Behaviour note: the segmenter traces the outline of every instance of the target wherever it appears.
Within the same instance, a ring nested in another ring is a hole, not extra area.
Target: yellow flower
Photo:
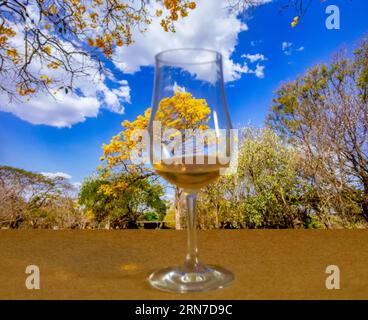
[[[299,22],[299,16],[295,16],[297,17],[294,17],[293,21],[291,23],[291,27],[294,28]]]
[[[13,37],[17,34],[16,33],[12,28],[8,28],[4,26],[0,26],[0,35],[5,35],[9,37]]]
[[[188,16],[188,11],[184,9],[182,9],[181,8],[180,13],[183,18],[187,16]]]
[[[177,21],[178,19],[178,15],[175,11],[174,13],[172,13],[171,17],[173,21]]]
[[[194,9],[196,8],[196,3],[194,2],[190,2],[188,6],[189,8],[193,10]]]
[[[99,36],[96,40],[95,45],[99,48],[105,47],[104,46],[104,42],[102,38],[100,37]]]
[[[122,39],[120,38],[116,41],[116,45],[119,46],[123,46],[124,43]]]
[[[52,61],[46,66],[51,69],[57,69],[62,63],[60,62]]]
[[[19,94],[19,95],[24,96],[34,93],[36,90],[32,88],[29,87],[28,84],[22,83],[18,83],[18,87],[17,90]]]
[[[16,58],[18,57],[18,53],[16,49],[14,48],[10,48],[12,49],[8,49],[6,52],[7,55],[12,58]]]
[[[89,38],[87,40],[88,45],[91,46],[95,46],[95,41],[93,39]]]
[[[58,10],[56,6],[52,4],[52,5],[49,6],[49,12],[54,15],[57,15],[58,14]]]
[[[98,13],[97,12],[93,12],[89,14],[90,18],[94,20],[98,17]]]
[[[161,121],[163,127],[172,128],[179,130],[188,129],[194,129],[205,130],[209,128],[208,124],[210,117],[211,110],[205,99],[198,99],[194,97],[188,92],[177,91],[173,96],[162,99],[159,104],[158,111],[155,116],[155,120]],[[122,165],[124,169],[129,171],[130,173],[135,174],[140,172],[136,165],[130,162],[131,152],[139,142],[132,138],[135,130],[147,129],[148,124],[151,112],[151,108],[147,108],[144,114],[140,115],[133,121],[126,120],[121,123],[123,130],[118,134],[112,137],[108,145],[103,144],[103,152],[104,156],[100,158],[106,160],[105,169],[110,169]],[[104,192],[108,192],[112,191],[105,188]],[[126,187],[123,185],[119,185],[120,189]]]
[[[50,55],[51,53],[51,47],[50,46],[46,46],[42,48],[42,52],[43,50],[46,54]]]
[[[50,84],[54,81],[51,79],[46,75],[41,75],[40,78],[45,84]]]
[[[166,20],[162,19],[160,24],[163,28],[165,32],[168,32],[168,28]]]

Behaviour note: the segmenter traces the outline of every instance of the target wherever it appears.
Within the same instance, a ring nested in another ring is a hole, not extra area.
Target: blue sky
[[[186,46],[192,44],[226,51],[230,67],[235,70],[237,65],[243,67],[242,71],[233,74],[226,83],[226,93],[232,119],[235,126],[250,123],[257,126],[263,125],[274,93],[280,83],[291,80],[315,64],[329,61],[333,52],[344,47],[352,49],[359,39],[368,32],[368,2],[364,0],[328,0],[322,3],[318,0],[314,0],[307,13],[294,29],[289,26],[296,13],[293,8],[281,10],[280,6],[288,0],[281,0],[262,5],[251,11],[247,17],[238,17],[226,18],[223,13],[211,12],[213,23],[221,24],[219,28],[210,32],[201,25],[201,1],[197,1],[199,12],[191,23],[194,29],[193,36],[187,36],[176,44]],[[124,80],[125,94],[120,101],[123,111],[115,108],[105,108],[102,102],[97,108],[67,122],[70,111],[73,106],[67,106],[67,112],[61,113],[66,120],[62,125],[57,125],[51,119],[58,116],[54,111],[40,116],[43,120],[35,120],[34,115],[39,109],[32,109],[28,105],[0,107],[0,120],[0,164],[19,167],[29,170],[43,172],[62,172],[70,175],[73,182],[81,181],[93,172],[98,165],[102,151],[101,146],[120,130],[120,123],[126,119],[132,120],[150,106],[152,94],[153,74],[151,59],[157,50],[165,49],[165,40],[159,46],[154,39],[161,39],[167,35],[162,35],[163,31],[157,29],[152,32],[152,46],[145,40],[145,47],[141,44],[117,53],[122,60],[129,61],[130,69],[125,66],[117,65],[112,70],[116,80]],[[330,4],[336,5],[340,8],[341,30],[328,30],[325,25],[326,16],[325,9]],[[243,56],[259,54],[264,56],[266,60],[253,62]],[[264,67],[263,74],[256,75],[250,70],[255,70],[257,63]],[[217,0],[203,5],[208,7],[202,10],[219,9],[213,3],[221,1]],[[184,35],[189,25],[183,25],[177,36]],[[106,81],[109,89],[117,88],[119,84]],[[28,108],[27,112],[20,112],[18,108]],[[59,108],[66,107],[64,102]],[[225,41],[216,42],[220,38]],[[137,43],[143,39],[137,38]],[[3,100],[0,105],[6,105]],[[34,124],[38,122],[45,124]]]

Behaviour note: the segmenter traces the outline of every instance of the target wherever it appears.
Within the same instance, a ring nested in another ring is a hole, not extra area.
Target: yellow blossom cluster
[[[98,191],[99,192],[108,196],[116,196],[120,193],[125,191],[134,192],[135,188],[131,185],[124,181],[118,181],[113,184],[108,183],[104,184],[101,185]]]
[[[35,92],[36,91],[35,89],[30,87],[27,83],[21,82],[19,83],[18,84],[17,89],[18,93],[20,96],[24,96],[29,95]]]
[[[108,170],[106,170],[106,178],[109,174],[111,169],[120,165],[124,164],[124,170],[135,171],[136,167],[132,165],[128,164],[131,150],[137,145],[138,141],[132,139],[133,132],[136,130],[143,129],[143,130],[147,129],[151,110],[152,109],[148,108],[143,115],[139,115],[135,120],[131,122],[127,120],[122,123],[123,130],[118,134],[112,137],[111,141],[108,145],[104,144],[103,147],[103,156],[99,159],[102,161],[106,161],[106,167],[103,168]],[[102,167],[98,168],[102,170]]]
[[[10,68],[18,77],[17,90],[20,95],[28,95],[35,92],[37,88],[48,86],[53,83],[48,89],[53,89],[59,81],[66,83],[64,79],[45,79],[24,66],[29,65],[33,59],[38,59],[49,69],[63,68],[72,78],[72,73],[82,72],[86,66],[84,58],[76,61],[81,61],[81,67],[70,70],[69,60],[71,56],[83,55],[90,53],[95,57],[99,57],[99,51],[110,60],[116,47],[128,46],[133,42],[132,35],[134,29],[144,33],[155,18],[161,21],[161,25],[164,30],[175,32],[174,24],[178,20],[187,16],[190,10],[196,9],[196,2],[188,0],[155,0],[161,7],[155,13],[152,5],[147,1],[115,0],[35,0],[36,12],[31,12],[33,6],[25,6],[15,0],[8,0],[4,2],[13,9],[14,17],[4,17],[3,22],[0,26],[0,57],[11,64]],[[18,24],[17,31],[22,33],[21,37],[26,41],[18,42],[16,46],[10,44],[16,34],[13,25],[18,18],[24,22]],[[81,50],[74,50],[72,46],[67,45],[68,39],[72,39],[77,43],[85,43]],[[30,18],[35,14],[40,14],[37,19]],[[85,48],[89,48],[88,52],[83,52]],[[57,92],[52,90],[48,92]]]
[[[19,63],[21,60],[21,58],[18,52],[14,47],[10,46],[9,42],[16,34],[16,32],[11,28],[5,26],[5,24],[1,24],[3,25],[0,25],[0,51],[6,52],[5,53],[5,54],[15,65]]]
[[[169,129],[172,128],[178,130],[193,129],[199,129],[204,130],[208,128],[207,124],[209,120],[209,116],[211,111],[205,99],[195,99],[190,92],[177,92],[171,97],[165,98],[161,100],[155,118],[156,121],[161,121],[162,126]]]
[[[8,56],[13,59],[16,59],[19,55],[16,49],[14,48],[9,48],[11,49],[7,49],[6,52],[7,56]],[[16,61],[15,63],[17,63]]]
[[[48,65],[47,63],[47,67],[51,69],[57,69],[62,63],[59,61],[51,61]]]
[[[84,36],[89,46],[101,49],[105,56],[109,58],[111,57],[114,46],[120,46],[132,44],[132,29],[135,25],[142,24],[147,25],[152,22],[144,2],[142,2],[142,6],[138,8],[127,1],[115,0],[91,0],[91,5],[87,6],[86,2],[82,0],[62,0],[62,2],[37,0],[38,4],[42,8],[42,12],[45,21],[43,21],[45,28],[49,30],[53,24],[56,31],[61,33],[70,32],[78,36]],[[59,24],[54,23],[58,21],[63,21],[64,25],[62,28]]]
[[[179,18],[180,17],[184,18],[184,17],[188,16],[188,9],[193,10],[196,8],[196,3],[192,1],[178,0],[164,0],[164,3],[165,9],[169,11],[169,15],[168,15],[162,19],[160,24],[166,32],[171,31],[171,32],[175,32],[175,28],[174,24]],[[156,12],[156,16],[161,17],[163,12],[162,10],[157,10]]]
[[[146,9],[142,7],[140,10],[136,10],[127,3],[116,0],[93,0],[92,9],[96,10],[88,13],[89,22],[88,27],[95,29],[99,28],[105,31],[103,34],[99,34],[94,37],[87,38],[87,42],[91,47],[95,47],[101,50],[106,57],[110,58],[112,54],[114,46],[130,45],[132,42],[132,27],[138,24],[142,23],[146,25],[150,24],[151,20],[148,16]],[[81,30],[83,30],[88,26],[84,24]]]
[[[172,96],[161,100],[158,107],[158,110],[155,115],[155,121],[160,121],[163,129],[168,129],[173,128],[177,130],[194,129],[204,130],[208,129],[208,122],[210,119],[211,110],[205,99],[196,99],[188,92],[177,92]],[[133,139],[133,132],[136,130],[146,130],[150,119],[151,108],[147,108],[143,115],[139,115],[134,121],[125,120],[122,124],[123,130],[118,134],[113,137],[108,145],[103,144],[103,156],[99,159],[104,162],[104,165],[99,166],[98,170],[103,170],[103,178],[107,178],[110,174],[111,170],[120,168],[134,174],[141,173],[149,169],[145,167],[132,164],[129,160],[131,150],[141,141]],[[113,191],[111,186],[106,186],[103,192],[111,193]]]
[[[9,38],[11,38],[15,36],[16,34],[16,32],[11,28],[6,27],[4,24],[2,25],[0,25],[0,48],[3,48],[7,46]]]
[[[41,75],[40,78],[42,82],[46,85],[50,84],[54,81],[47,76],[47,75]]]
[[[114,32],[110,34],[106,33],[107,34],[97,36],[95,39],[89,38],[87,40],[89,45],[93,47],[96,47],[102,50],[102,51],[106,57],[111,57],[113,50],[114,43],[117,46],[121,46],[124,44],[124,40],[122,38],[119,33]],[[128,46],[131,42],[131,34],[126,34],[126,36],[125,41]]]
[[[295,16],[292,22],[291,23],[291,27],[294,28],[299,22],[299,16]]]
[[[42,46],[42,51],[46,53],[47,55],[51,55],[52,51],[52,50],[51,46],[44,46],[43,48]]]
[[[142,191],[142,189],[138,186],[131,182],[134,182],[134,176],[131,176],[131,177],[133,181],[129,181],[129,179],[126,181],[116,181],[113,183],[106,183],[102,184],[99,188],[98,193],[104,194],[107,196],[117,197],[123,193],[125,192],[130,193],[136,194]]]
[[[107,184],[102,184],[99,188],[98,192],[107,195],[105,196],[110,196],[114,195],[114,191],[111,185]]]

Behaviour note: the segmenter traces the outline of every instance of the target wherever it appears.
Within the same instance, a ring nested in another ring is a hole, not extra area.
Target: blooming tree
[[[122,124],[123,130],[112,138],[108,145],[103,145],[103,155],[100,160],[104,162],[99,168],[102,174],[102,178],[106,179],[116,172],[126,172],[133,177],[131,181],[135,181],[141,179],[150,179],[156,175],[152,169],[148,164],[133,164],[130,158],[131,152],[141,141],[135,137],[134,132],[137,130],[146,130],[149,122],[151,108],[148,108],[143,115],[139,115],[134,121],[125,120]],[[205,99],[197,99],[187,92],[182,92],[178,91],[171,97],[162,99],[158,107],[155,120],[160,121],[162,128],[170,128],[182,131],[182,130],[189,129],[207,130],[211,111]],[[130,188],[131,184],[125,182],[122,184],[106,184],[101,186],[100,190],[106,194],[114,194]],[[176,187],[175,192],[176,226],[180,229],[181,205],[182,191]]]
[[[72,90],[76,78],[85,76],[97,71],[103,71],[105,58],[110,59],[115,48],[121,46],[128,46],[133,42],[132,33],[135,28],[144,33],[154,19],[161,19],[161,27],[168,32],[175,32],[175,22],[181,18],[187,17],[190,10],[196,9],[196,3],[189,0],[157,0],[158,5],[161,9],[151,5],[149,1],[143,0],[136,1],[106,0],[5,0],[0,2],[0,90],[7,93],[10,98],[33,95],[37,90],[46,90],[52,94],[59,90],[63,90],[67,93]]]

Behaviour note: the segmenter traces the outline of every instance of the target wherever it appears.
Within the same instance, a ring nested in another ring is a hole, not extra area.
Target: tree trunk
[[[364,218],[368,223],[368,183],[366,184],[364,184],[363,198],[362,205],[362,213]]]
[[[364,201],[362,204],[362,208],[363,212],[362,211],[363,216],[368,223],[368,201]]]
[[[219,229],[219,210],[218,205],[216,205],[215,210],[215,225],[216,229]]]

